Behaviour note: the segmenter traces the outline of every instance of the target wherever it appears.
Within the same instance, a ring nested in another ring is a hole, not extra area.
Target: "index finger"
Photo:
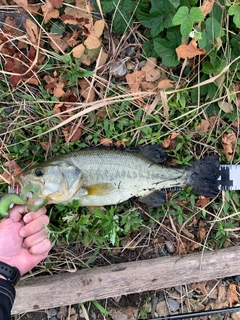
[[[46,210],[47,211],[45,207],[43,207],[38,210],[39,211],[34,212],[30,212],[26,214],[23,218],[24,222],[27,223],[28,223],[32,221],[45,214],[46,214]]]

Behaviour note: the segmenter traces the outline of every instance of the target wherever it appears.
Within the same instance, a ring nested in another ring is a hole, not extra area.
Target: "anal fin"
[[[165,192],[160,190],[157,190],[152,192],[146,196],[138,198],[139,201],[148,205],[149,206],[153,207],[157,207],[163,204],[166,200],[166,194]]]

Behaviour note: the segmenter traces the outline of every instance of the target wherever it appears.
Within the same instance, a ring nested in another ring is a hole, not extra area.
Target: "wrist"
[[[4,262],[0,261],[0,275],[1,279],[4,279],[8,281],[13,285],[16,285],[20,278],[20,274],[19,270],[15,267],[10,266],[12,265],[7,264]]]

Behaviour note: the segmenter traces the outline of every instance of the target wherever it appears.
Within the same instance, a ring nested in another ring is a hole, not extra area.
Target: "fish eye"
[[[38,168],[35,170],[35,174],[38,178],[39,177],[43,176],[44,172],[42,168]]]

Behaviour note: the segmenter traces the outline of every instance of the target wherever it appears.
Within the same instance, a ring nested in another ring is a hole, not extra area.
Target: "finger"
[[[46,257],[51,248],[51,243],[49,239],[44,239],[44,240],[31,247],[29,250],[30,253],[34,255],[44,255],[42,256]]]
[[[45,215],[42,215],[37,218],[33,220],[27,224],[22,228],[20,229],[19,233],[21,237],[27,237],[36,233],[43,229],[45,229],[43,228],[49,224],[49,217]]]
[[[25,207],[22,205],[14,205],[14,207],[10,210],[9,214],[9,218],[10,217],[12,221],[17,222],[21,221],[23,213],[24,213]]]
[[[28,223],[36,219],[42,215],[45,215],[47,210],[46,209],[44,206],[42,209],[41,207],[38,211],[34,212],[30,212],[25,215],[23,219],[25,223]]]
[[[33,246],[48,238],[45,229],[42,229],[42,230],[36,233],[25,238],[23,243],[23,247],[29,249]]]

